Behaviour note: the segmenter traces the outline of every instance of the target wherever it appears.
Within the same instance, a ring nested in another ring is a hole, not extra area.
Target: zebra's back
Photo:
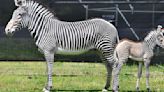
[[[95,48],[95,46],[96,42],[104,37],[108,36],[112,41],[117,35],[117,31],[113,25],[101,19],[92,19],[92,20],[76,22],[62,22],[58,24],[58,27],[55,34],[53,35],[56,35],[57,43],[59,48],[66,51],[71,51],[75,52],[88,50],[89,49]]]

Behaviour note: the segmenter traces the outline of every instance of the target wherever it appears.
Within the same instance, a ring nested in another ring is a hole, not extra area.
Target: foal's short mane
[[[148,33],[144,39],[145,40],[152,38],[150,37],[155,33],[153,32],[157,32],[156,29],[154,29]]]
[[[145,41],[145,39],[149,39],[152,35],[155,31],[156,33],[156,29],[151,29],[153,30],[149,31],[144,39]],[[127,38],[123,38],[123,39],[119,41],[121,42],[126,41],[136,43],[144,42],[142,41],[134,41]]]

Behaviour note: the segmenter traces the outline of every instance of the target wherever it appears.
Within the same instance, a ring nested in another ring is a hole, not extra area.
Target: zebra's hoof
[[[117,92],[119,91],[113,90],[111,91],[113,92]]]
[[[108,90],[107,89],[103,89],[102,92],[108,92]]]
[[[51,92],[45,88],[43,88],[43,92]]]
[[[137,86],[136,91],[139,92],[139,87],[138,88]]]
[[[118,88],[119,90],[119,86],[117,86]]]
[[[147,88],[147,91],[150,92],[150,88]]]

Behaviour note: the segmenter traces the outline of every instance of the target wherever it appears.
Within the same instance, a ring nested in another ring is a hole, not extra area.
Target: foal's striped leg
[[[148,92],[150,92],[149,81],[149,74],[150,76],[149,69],[150,61],[151,60],[147,59],[143,61],[145,62],[144,63],[146,70],[146,85]]]
[[[138,78],[136,84],[136,91],[139,91],[139,86],[140,80],[142,73],[142,62],[139,62],[138,71],[138,77],[137,75]]]

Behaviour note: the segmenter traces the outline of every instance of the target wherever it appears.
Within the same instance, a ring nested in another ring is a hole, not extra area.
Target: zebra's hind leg
[[[113,91],[116,92],[118,92],[119,84],[119,74],[123,65],[123,62],[115,62],[114,65],[113,70],[112,74],[113,72],[112,76],[113,74],[113,85],[112,88],[113,86]]]
[[[139,86],[140,80],[142,73],[142,62],[139,62],[138,71],[138,77],[137,75],[138,78],[136,84],[136,91],[139,92]]]
[[[104,86],[103,92],[107,92],[109,87],[110,87],[111,78],[112,72],[112,65],[110,63],[106,62],[106,66],[105,64],[107,71],[107,75],[105,87]]]
[[[47,64],[47,83],[44,89],[42,90],[45,92],[50,92],[50,91],[52,87],[52,73],[53,67],[54,57],[54,53],[46,51],[44,53]]]
[[[99,40],[101,41],[96,44],[97,49],[101,52],[102,56],[102,58],[103,62],[106,64],[107,73],[106,84],[103,90],[101,91],[106,92],[107,92],[109,87],[110,87],[111,78],[112,74],[112,65],[114,61],[113,55],[114,49],[114,47],[113,42],[112,44],[110,40],[107,40],[108,38],[105,39],[105,38],[101,40]]]

